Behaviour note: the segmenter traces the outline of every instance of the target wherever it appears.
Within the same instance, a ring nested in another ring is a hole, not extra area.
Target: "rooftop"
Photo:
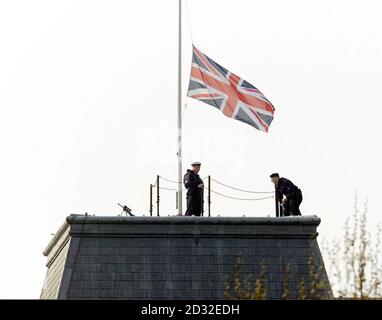
[[[290,268],[290,287],[291,295],[297,297],[299,284],[303,278],[309,285],[310,281],[309,258],[312,257],[314,266],[321,280],[327,283],[326,298],[331,296],[330,288],[316,239],[318,234],[316,229],[320,222],[318,216],[286,217],[277,218],[271,217],[186,217],[182,216],[166,217],[125,217],[70,215],[50,242],[44,252],[47,257],[47,275],[41,297],[45,298],[74,299],[151,299],[224,299],[230,289],[227,285],[233,281],[239,264],[241,278],[251,278],[254,285],[259,276],[262,263],[265,269],[265,281],[267,288],[267,298],[279,299],[285,289],[283,281],[287,264]]]

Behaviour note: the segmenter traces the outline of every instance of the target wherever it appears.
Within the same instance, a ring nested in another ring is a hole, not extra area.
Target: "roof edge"
[[[70,226],[67,220],[66,218],[66,220],[60,227],[48,244],[43,252],[44,257],[45,256],[48,256],[54,247],[62,237],[63,235],[69,227]]]
[[[107,216],[72,215],[71,215],[66,218],[66,220],[69,225],[74,224],[122,224],[128,223],[129,224],[203,224],[230,224],[239,225],[243,224],[254,225],[305,225],[318,226],[322,220],[315,215],[292,217],[193,217],[180,216],[162,217],[147,217],[143,216],[139,217]]]

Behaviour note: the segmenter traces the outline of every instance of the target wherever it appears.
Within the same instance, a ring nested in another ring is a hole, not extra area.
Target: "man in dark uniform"
[[[276,191],[276,195],[277,199],[281,202],[283,210],[283,216],[297,216],[301,215],[299,208],[302,201],[302,193],[300,189],[296,186],[289,180],[285,178],[280,177],[278,173],[274,173],[270,175],[271,180],[275,185]]]
[[[191,164],[192,170],[188,169],[186,174],[184,176],[184,184],[187,190],[187,209],[185,215],[190,216],[194,215],[196,216],[200,216],[202,211],[202,194],[204,186],[202,179],[199,177],[198,173],[200,169],[201,163],[199,162],[195,162]]]

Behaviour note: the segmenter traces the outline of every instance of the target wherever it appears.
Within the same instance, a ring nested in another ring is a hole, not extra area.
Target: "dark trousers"
[[[201,216],[202,212],[202,197],[200,192],[199,194],[189,195],[187,195],[187,209],[185,213],[185,216],[190,216],[194,215],[197,216]]]
[[[301,214],[299,207],[303,199],[301,191],[299,190],[296,194],[291,197],[287,199],[286,203],[282,206],[283,208],[283,216],[300,216]]]

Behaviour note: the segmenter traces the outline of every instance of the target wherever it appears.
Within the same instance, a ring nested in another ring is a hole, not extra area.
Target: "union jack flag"
[[[202,101],[217,108],[227,116],[246,123],[262,131],[267,132],[272,121],[275,109],[269,100],[256,88],[247,82],[223,67],[204,54],[193,45],[193,54],[190,81],[188,91],[188,96],[195,99]]]

